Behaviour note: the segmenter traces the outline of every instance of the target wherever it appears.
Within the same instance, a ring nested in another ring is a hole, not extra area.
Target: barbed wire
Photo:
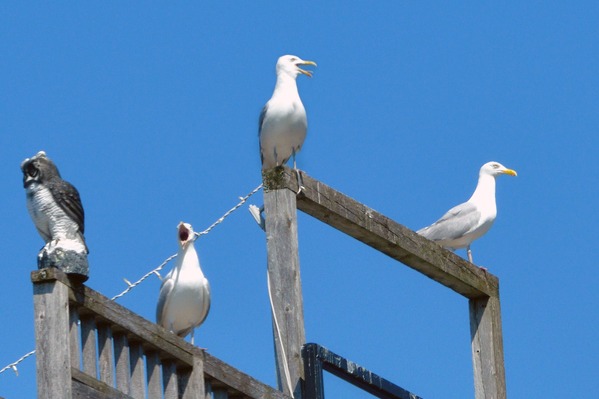
[[[252,196],[263,188],[263,184],[262,183],[244,197],[239,197],[240,201],[237,205],[230,209],[211,225],[203,231],[195,234],[194,241],[200,237],[209,233],[217,226],[222,223],[225,219],[242,206]],[[113,301],[125,295],[153,274],[160,278],[161,278],[159,271],[169,262],[177,256],[177,253],[166,258],[159,266],[142,276],[140,279],[133,283],[129,282],[127,279],[123,279],[127,285],[127,288],[122,292],[110,299]],[[20,358],[14,362],[9,364],[0,370],[0,374],[11,368],[18,377],[18,370],[17,365],[19,364],[29,357],[35,354],[35,349]]]

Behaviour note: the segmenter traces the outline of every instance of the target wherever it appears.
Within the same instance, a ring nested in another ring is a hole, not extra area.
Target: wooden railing
[[[285,394],[256,380],[153,323],[132,312],[82,284],[72,281],[58,269],[43,269],[33,272],[36,348],[38,398],[57,399],[83,398],[102,399],[113,398],[174,399],[241,398],[290,399]]]

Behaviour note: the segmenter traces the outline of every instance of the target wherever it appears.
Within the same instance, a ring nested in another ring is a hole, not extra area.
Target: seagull
[[[284,55],[279,58],[276,65],[277,80],[273,94],[262,110],[259,120],[259,137],[262,169],[266,170],[283,165],[293,156],[294,168],[297,172],[295,157],[296,153],[300,151],[305,139],[307,130],[307,121],[306,112],[299,95],[296,80],[297,76],[301,74],[311,77],[312,72],[299,68],[303,65],[317,65],[312,61],[307,61],[293,55]]]
[[[517,176],[516,171],[508,168],[497,162],[489,162],[481,166],[477,187],[468,201],[452,208],[437,221],[429,226],[416,232],[420,235],[435,242],[448,249],[453,250],[461,248],[467,248],[468,260],[472,263],[471,243],[485,234],[491,227],[497,215],[495,192],[495,178],[502,174]]]
[[[179,246],[176,264],[162,281],[156,312],[156,319],[158,324],[181,337],[186,337],[191,331],[191,343],[194,344],[194,329],[203,323],[210,309],[210,286],[201,269],[197,253],[194,246],[195,234],[191,224],[180,222],[177,227]]]
[[[23,183],[26,193],[26,201],[28,210],[38,232],[46,244],[65,244],[66,242],[78,252],[87,254],[89,252],[85,243],[84,234],[84,212],[79,193],[75,187],[68,182],[62,179],[57,167],[44,151],[39,151],[35,156],[25,159],[20,166],[23,173]]]

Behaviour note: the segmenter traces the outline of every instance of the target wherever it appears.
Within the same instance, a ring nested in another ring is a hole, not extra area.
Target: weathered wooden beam
[[[304,188],[297,197],[297,207],[304,212],[372,247],[399,261],[468,298],[475,298],[489,296],[498,296],[498,279],[491,274],[476,267],[455,254],[420,236],[408,228],[301,172]],[[292,169],[285,168],[283,173],[274,183],[281,187],[285,187],[295,192],[298,188],[296,174]]]
[[[506,389],[501,321],[500,302],[498,297],[488,297],[469,300],[471,333],[471,339],[474,375],[475,393],[476,399],[506,399]]]
[[[264,211],[266,215],[265,227],[267,247],[267,260],[270,295],[272,300],[273,332],[275,347],[278,388],[282,391],[297,398],[302,398],[303,362],[301,355],[301,349],[305,341],[303,305],[298,247],[296,193],[287,188],[278,187],[272,183],[282,174],[283,169],[274,169],[263,173],[263,179],[265,184],[264,199]]]
[[[34,296],[37,384],[37,397],[47,399],[60,398],[71,399],[72,395],[70,356],[70,319],[69,314],[68,287],[60,281],[50,280],[37,283],[33,286]]]
[[[133,399],[132,397],[127,395],[103,382],[98,380],[75,368],[72,368],[71,372],[72,374],[73,398],[80,399]]]

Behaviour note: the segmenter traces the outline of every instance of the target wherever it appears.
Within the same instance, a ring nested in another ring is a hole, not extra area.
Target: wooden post
[[[70,330],[68,294],[68,287],[60,281],[53,280],[34,282],[34,302],[36,349],[37,386],[37,397],[50,399],[55,398],[71,399],[72,395],[70,353],[70,345],[69,340]],[[38,274],[43,275],[45,270],[40,270]]]
[[[267,262],[269,282],[273,308],[273,334],[274,338],[278,388],[286,394],[298,398],[302,398],[303,364],[301,353],[302,346],[305,342],[305,336],[298,246],[296,193],[288,188],[284,188],[285,182],[280,179],[286,176],[281,167],[263,173],[264,191],[265,228],[267,245]],[[290,381],[286,377],[286,365],[289,373]]]
[[[500,307],[500,302],[497,296],[469,299],[471,333],[475,391],[475,399],[506,399],[505,373],[503,354],[503,346]]]

